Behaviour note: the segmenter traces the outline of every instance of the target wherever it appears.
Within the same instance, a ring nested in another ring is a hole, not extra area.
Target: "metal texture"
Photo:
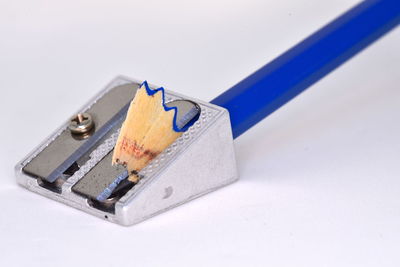
[[[141,85],[136,83],[127,83],[120,86],[116,86],[113,90],[106,91],[98,98],[83,109],[76,113],[77,114],[86,112],[91,114],[96,124],[97,129],[90,138],[84,139],[74,138],[68,129],[69,121],[62,126],[52,138],[54,141],[47,144],[36,158],[35,156],[24,168],[24,171],[31,175],[45,179],[50,182],[54,181],[58,178],[76,161],[86,153],[89,153],[94,144],[100,141],[111,128],[117,126],[118,123],[122,123],[123,115],[127,112],[123,110],[118,114],[118,118],[113,118],[123,107],[127,108],[134,95],[134,91]]]
[[[101,201],[105,201],[111,194],[118,184],[128,177],[128,173],[125,168],[122,167],[112,166],[112,154],[111,152],[77,183],[73,186],[72,190],[76,193]],[[182,128],[196,117],[197,117],[200,112],[200,107],[193,102],[185,100],[175,100],[165,104],[168,105],[177,107],[177,123],[178,127]]]
[[[110,133],[89,152],[89,157],[71,177],[63,183],[60,193],[54,192],[40,185],[39,180],[24,170],[34,159],[40,157],[41,153],[55,141],[68,125],[68,121],[16,166],[16,174],[18,183],[29,190],[71,206],[109,221],[124,225],[131,225],[193,199],[237,180],[238,176],[234,153],[233,142],[228,112],[223,108],[201,101],[182,96],[178,94],[166,91],[166,101],[186,99],[196,102],[201,109],[201,115],[194,125],[148,165],[138,174],[143,178],[121,198],[107,206],[100,206],[90,198],[75,193],[71,188],[87,175],[112,175],[113,180],[118,172],[107,160],[118,138],[118,129]],[[139,82],[123,77],[118,77],[112,82],[97,96],[76,113],[87,111],[93,104],[101,101],[102,97],[119,86]],[[94,196],[100,191],[93,187],[92,196]]]
[[[112,166],[112,155],[113,151],[111,151],[97,164],[81,179],[72,187],[73,192],[77,193],[83,196],[86,196],[93,199],[96,199],[98,195],[104,191],[115,179],[118,176],[125,171],[124,167],[117,165]]]
[[[121,224],[128,225],[134,224],[153,216],[231,183],[238,179],[231,127],[227,110],[205,103],[201,105],[202,114],[199,120],[186,133],[142,171],[139,173],[146,178],[141,179],[138,184],[115,204],[115,213]]]
[[[231,117],[232,129],[234,138],[239,136],[257,123],[292,99],[383,35],[398,25],[400,21],[400,0],[368,0],[362,2],[272,61],[210,102],[223,107],[229,111]]]
[[[84,135],[87,134],[94,128],[95,124],[92,117],[89,113],[79,113],[71,119],[69,127],[68,127],[72,134],[80,135]]]
[[[195,103],[191,101],[183,100],[175,100],[165,104],[166,106],[171,107],[178,107],[177,112],[176,120],[176,124],[179,129],[182,129],[193,120],[200,114],[200,107]]]

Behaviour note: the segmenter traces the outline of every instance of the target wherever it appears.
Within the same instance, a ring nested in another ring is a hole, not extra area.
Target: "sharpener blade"
[[[112,194],[117,187],[124,179],[128,178],[128,174],[124,167],[118,166],[112,166],[112,151],[78,182],[71,188],[74,192],[92,199],[102,202],[106,201]],[[165,104],[170,107],[177,107],[177,124],[179,128],[184,128],[189,124],[193,124],[199,117],[201,110],[197,104],[191,101],[183,100],[176,100]],[[123,185],[129,189],[135,185],[130,182],[128,182]],[[121,190],[122,195],[127,190]],[[123,189],[122,187],[117,189]]]
[[[119,123],[112,127],[90,147],[89,151],[78,154],[76,161],[52,183],[45,179],[58,168],[89,139],[79,140],[71,138],[70,133],[66,131],[68,124],[64,124],[16,165],[15,170],[18,183],[26,189],[109,221],[123,225],[132,225],[233,182],[238,179],[229,114],[227,110],[218,106],[166,90],[165,98],[169,104],[185,99],[197,104],[201,112],[195,123],[180,137],[139,172],[140,181],[131,188],[124,183],[126,179],[117,186],[123,185],[122,190],[115,190],[106,201],[100,203],[97,199],[99,192],[114,182],[124,170],[111,165],[111,154],[118,137]],[[134,88],[138,89],[142,82],[123,77],[117,77],[102,91],[78,112],[91,112],[95,121],[95,132],[103,128],[134,96]],[[190,114],[196,114],[196,107],[187,104],[186,108],[181,107],[182,115],[177,113],[177,122],[183,125],[190,122]]]
[[[92,136],[87,139],[77,139],[66,127],[43,151],[28,164],[24,167],[24,171],[29,174],[51,183],[60,178],[68,178],[68,174],[65,173],[69,168],[86,154],[89,154],[92,149],[112,130],[120,126],[127,112],[128,106],[140,84],[134,83],[119,86],[108,92],[102,97],[88,108],[85,112],[91,114],[95,123],[95,130]],[[85,164],[81,161],[79,165]]]

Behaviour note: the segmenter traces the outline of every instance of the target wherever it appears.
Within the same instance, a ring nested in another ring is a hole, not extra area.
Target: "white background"
[[[174,91],[208,101],[234,84],[358,2],[354,0],[263,0],[219,1],[213,0],[191,1],[108,1],[0,0],[0,202],[0,266],[275,266],[400,266],[400,260],[400,76],[399,29],[393,31],[235,141],[238,164],[241,178],[239,182],[132,227],[123,227],[109,223],[25,190],[16,185],[13,169],[15,164],[116,75],[121,74],[148,81]]]

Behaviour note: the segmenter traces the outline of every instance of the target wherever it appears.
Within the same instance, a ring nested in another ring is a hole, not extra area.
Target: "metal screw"
[[[71,133],[79,135],[87,134],[88,133],[92,130],[94,126],[94,122],[91,115],[87,113],[80,113],[73,117],[70,121],[69,128],[71,132]]]

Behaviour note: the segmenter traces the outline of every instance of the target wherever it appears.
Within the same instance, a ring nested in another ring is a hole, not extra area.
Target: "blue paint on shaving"
[[[183,127],[179,127],[177,121],[177,114],[178,110],[177,107],[170,107],[166,106],[165,101],[165,90],[162,86],[156,89],[151,89],[148,84],[145,80],[141,85],[142,88],[144,86],[148,95],[151,96],[161,91],[162,95],[162,104],[165,111],[168,111],[173,110],[174,114],[173,121],[173,130],[176,132],[185,132],[188,128],[194,124],[197,119],[194,119],[185,124]]]

